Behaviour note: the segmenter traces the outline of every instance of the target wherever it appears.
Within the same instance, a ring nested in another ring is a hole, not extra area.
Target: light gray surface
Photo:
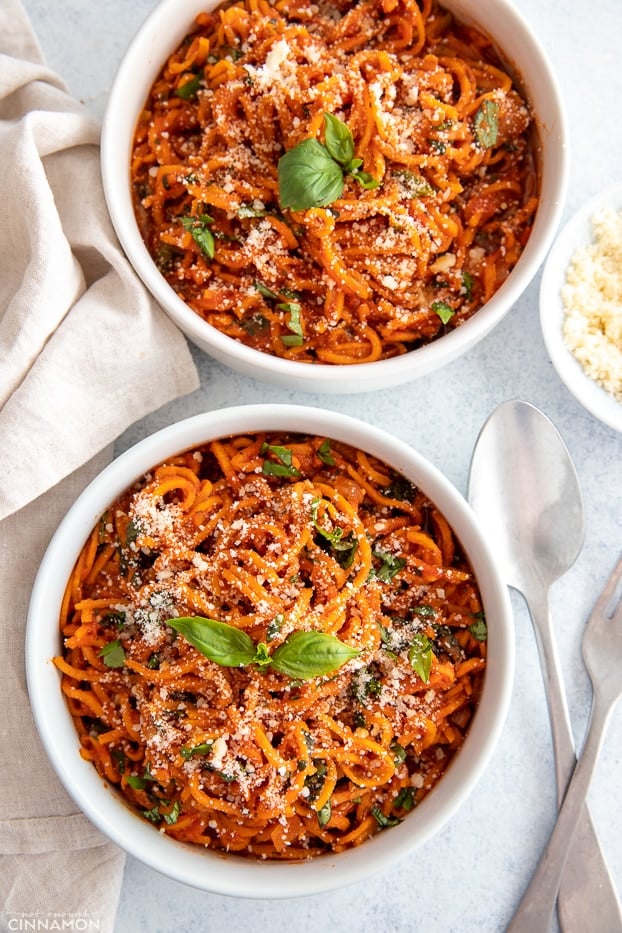
[[[224,930],[304,933],[328,927],[347,933],[402,931],[481,933],[504,930],[554,822],[554,771],[545,703],[532,628],[521,599],[513,593],[516,623],[517,675],[507,726],[490,766],[464,808],[436,838],[389,873],[360,885],[319,897],[271,902],[211,896],[169,880],[133,860],[128,860],[117,924],[117,933],[219,933]],[[585,412],[560,382],[546,354],[538,323],[538,276],[504,322],[474,350],[439,373],[398,389],[334,398],[287,392],[238,376],[195,351],[201,375],[201,390],[168,406],[128,430],[118,443],[118,451],[168,422],[208,408],[261,401],[288,401],[321,405],[377,423],[408,441],[442,470],[465,494],[471,453],[480,428],[493,407],[508,398],[521,397],[540,407],[558,427],[574,458],[585,500],[587,524],[586,544],[574,568],[552,588],[551,598],[575,738],[582,741],[590,702],[589,682],[580,656],[580,637],[589,608],[622,547],[620,477],[622,438]],[[565,219],[594,193],[621,179],[622,123],[618,117],[622,81],[619,70],[619,39],[622,34],[622,6],[618,0],[597,0],[593,5],[577,0],[515,0],[515,5],[536,32],[557,73],[566,103],[571,135],[571,177]],[[150,1],[24,0],[49,64],[61,74],[76,97],[101,119],[112,77],[129,40],[154,4]],[[622,891],[622,805],[619,792],[622,751],[622,709],[616,711],[589,798],[591,811],[618,889]],[[605,933],[594,918],[594,933]]]

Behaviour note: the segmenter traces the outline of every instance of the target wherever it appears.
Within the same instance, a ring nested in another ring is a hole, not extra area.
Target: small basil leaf
[[[124,666],[125,660],[125,652],[119,640],[115,639],[102,647],[97,656],[102,658],[106,666],[112,668],[119,668]]]
[[[209,228],[209,224],[213,222],[212,218],[204,214],[201,218],[189,216],[180,218],[181,225],[191,233],[192,237],[202,251],[208,258],[213,259],[215,254],[215,241],[214,236]]]
[[[343,189],[343,171],[330,155],[325,147],[315,139],[307,139],[284,154],[278,161],[279,199],[282,207],[294,210],[304,210],[314,207],[326,206],[341,196]]]
[[[361,172],[357,170],[354,170],[349,173],[364,189],[369,190],[374,189],[380,186],[380,181],[367,172]]]
[[[443,301],[434,301],[431,306],[432,310],[436,313],[444,324],[447,324],[448,322],[455,313],[453,308],[447,303]]]
[[[397,825],[403,821],[399,818],[385,815],[379,806],[373,806],[370,811],[381,829],[392,827]]]
[[[429,681],[432,659],[432,643],[430,639],[422,633],[418,633],[414,637],[408,652],[408,657],[413,669],[425,684]]]
[[[331,818],[332,812],[332,808],[330,798],[322,807],[321,809],[317,811],[318,821],[320,827],[326,826],[329,822]]]
[[[194,74],[180,86],[176,90],[176,96],[186,100],[195,96],[200,87],[201,81],[201,76],[197,74]]]
[[[203,617],[181,617],[168,620],[167,624],[179,633],[207,658],[222,666],[229,667],[241,667],[251,663],[255,660],[256,649],[252,639],[243,631],[226,623]]]
[[[406,559],[397,557],[391,553],[378,548],[372,551],[373,555],[382,562],[380,567],[372,571],[375,577],[383,582],[391,582],[393,578],[406,564]]]
[[[272,667],[278,671],[294,678],[305,680],[333,672],[360,653],[335,637],[325,633],[314,631],[295,631],[276,650],[271,657]]]
[[[278,445],[270,445],[264,442],[260,449],[260,453],[264,454],[270,452],[276,457],[279,462],[278,463],[265,459],[262,465],[262,471],[264,475],[269,475],[295,477],[300,476],[300,472],[293,464],[293,456],[292,452],[289,448]]]
[[[484,615],[483,613],[477,613],[475,616],[476,621],[468,627],[470,632],[476,640],[483,642],[487,641],[487,627]]]
[[[335,466],[335,461],[331,451],[331,443],[329,439],[325,439],[318,448],[317,453],[320,460],[327,465],[331,466]]]
[[[332,158],[344,166],[349,166],[353,159],[354,153],[354,144],[352,134],[347,125],[332,114],[328,113],[324,113],[325,129],[325,145],[326,149]]]
[[[475,134],[478,144],[483,148],[490,148],[496,144],[498,136],[498,116],[499,110],[498,105],[495,101],[489,100],[484,100],[476,112],[474,120],[475,130]]]
[[[190,747],[185,746],[180,749],[181,756],[184,760],[188,760],[197,755],[203,755],[207,754],[212,750],[213,742],[203,742],[196,746]]]

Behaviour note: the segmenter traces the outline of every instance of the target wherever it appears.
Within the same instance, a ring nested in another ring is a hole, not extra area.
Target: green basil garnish
[[[440,300],[432,302],[431,307],[434,312],[439,316],[443,324],[447,324],[456,311],[446,302]]]
[[[386,816],[378,806],[372,807],[370,812],[374,817],[380,828],[383,829],[395,826],[403,821],[398,817]]]
[[[264,454],[268,452],[274,455],[278,459],[276,463],[267,459],[262,463],[262,471],[264,475],[270,475],[292,477],[298,477],[301,475],[299,470],[293,464],[293,454],[290,448],[278,445],[271,445],[264,442],[260,449],[260,453]]]
[[[112,668],[119,668],[124,666],[125,662],[125,652],[119,640],[115,639],[102,647],[97,656],[102,658],[106,666]]]
[[[469,630],[470,632],[476,640],[483,642],[487,641],[487,627],[484,614],[483,612],[474,614],[476,621],[469,626]]]
[[[189,216],[181,217],[180,222],[184,228],[190,232],[194,240],[202,251],[209,259],[213,259],[215,254],[215,239],[213,234],[209,227],[213,220],[210,216],[203,214],[198,217]]]
[[[187,100],[195,96],[200,87],[201,81],[201,75],[197,74],[193,74],[190,78],[177,88],[175,93],[177,97]]]
[[[335,466],[335,461],[331,451],[331,443],[329,439],[325,439],[321,444],[317,450],[317,455],[322,462],[329,466]]]
[[[498,136],[498,120],[499,108],[497,102],[490,100],[484,100],[476,112],[474,120],[475,134],[478,144],[483,148],[490,148],[496,144]]]
[[[213,742],[205,742],[193,747],[188,747],[184,746],[180,750],[181,757],[185,760],[189,760],[196,755],[206,755],[211,751]]]
[[[364,189],[376,188],[380,183],[368,173],[359,171],[363,160],[354,157],[354,141],[348,126],[330,113],[325,113],[325,144],[313,138],[304,140],[281,157],[278,164],[279,198],[282,207],[294,210],[304,210],[314,207],[325,207],[340,197],[343,191],[345,174],[350,174]]]
[[[227,667],[243,667],[253,662],[256,652],[254,643],[247,633],[235,627],[219,621],[202,617],[181,617],[168,620],[168,624],[176,631],[183,635],[186,639],[205,656],[219,665]]]
[[[432,642],[424,633],[419,633],[414,636],[409,649],[408,657],[413,669],[425,684],[429,681],[432,659]]]
[[[372,550],[373,555],[381,561],[381,566],[371,572],[375,577],[383,582],[391,582],[393,578],[406,564],[406,559],[397,557],[391,553],[378,548]]]
[[[338,669],[349,660],[359,655],[359,651],[342,642],[337,638],[326,633],[314,631],[295,631],[278,647],[271,657],[271,665],[278,671],[296,679],[304,680],[330,673]]]
[[[229,624],[202,617],[185,617],[168,620],[168,624],[186,638],[195,648],[212,661],[226,667],[242,667],[254,664],[264,668],[270,667],[295,679],[306,680],[333,672],[360,652],[331,635],[315,631],[296,631],[286,637],[285,641],[270,655],[264,642],[255,645],[246,633]]]

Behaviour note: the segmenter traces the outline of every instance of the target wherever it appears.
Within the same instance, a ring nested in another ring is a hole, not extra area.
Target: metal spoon
[[[544,414],[525,401],[513,400],[500,404],[487,420],[477,440],[470,468],[468,498],[489,536],[509,586],[522,593],[534,624],[547,698],[556,768],[557,800],[560,805],[576,762],[576,758],[548,603],[548,588],[571,568],[579,554],[584,541],[584,519],[582,497],[574,465],[557,430]],[[619,902],[586,806],[583,808],[568,856],[557,901],[559,923],[564,933],[583,933],[587,930],[622,931],[622,919]],[[549,929],[548,918],[543,920],[542,931]]]

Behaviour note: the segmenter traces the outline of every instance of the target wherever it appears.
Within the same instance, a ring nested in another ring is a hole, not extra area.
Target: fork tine
[[[612,598],[622,578],[622,554],[613,569],[600,595],[593,608],[593,614],[607,615]],[[622,602],[621,602],[615,615],[615,622],[619,621],[619,618],[622,611]]]

